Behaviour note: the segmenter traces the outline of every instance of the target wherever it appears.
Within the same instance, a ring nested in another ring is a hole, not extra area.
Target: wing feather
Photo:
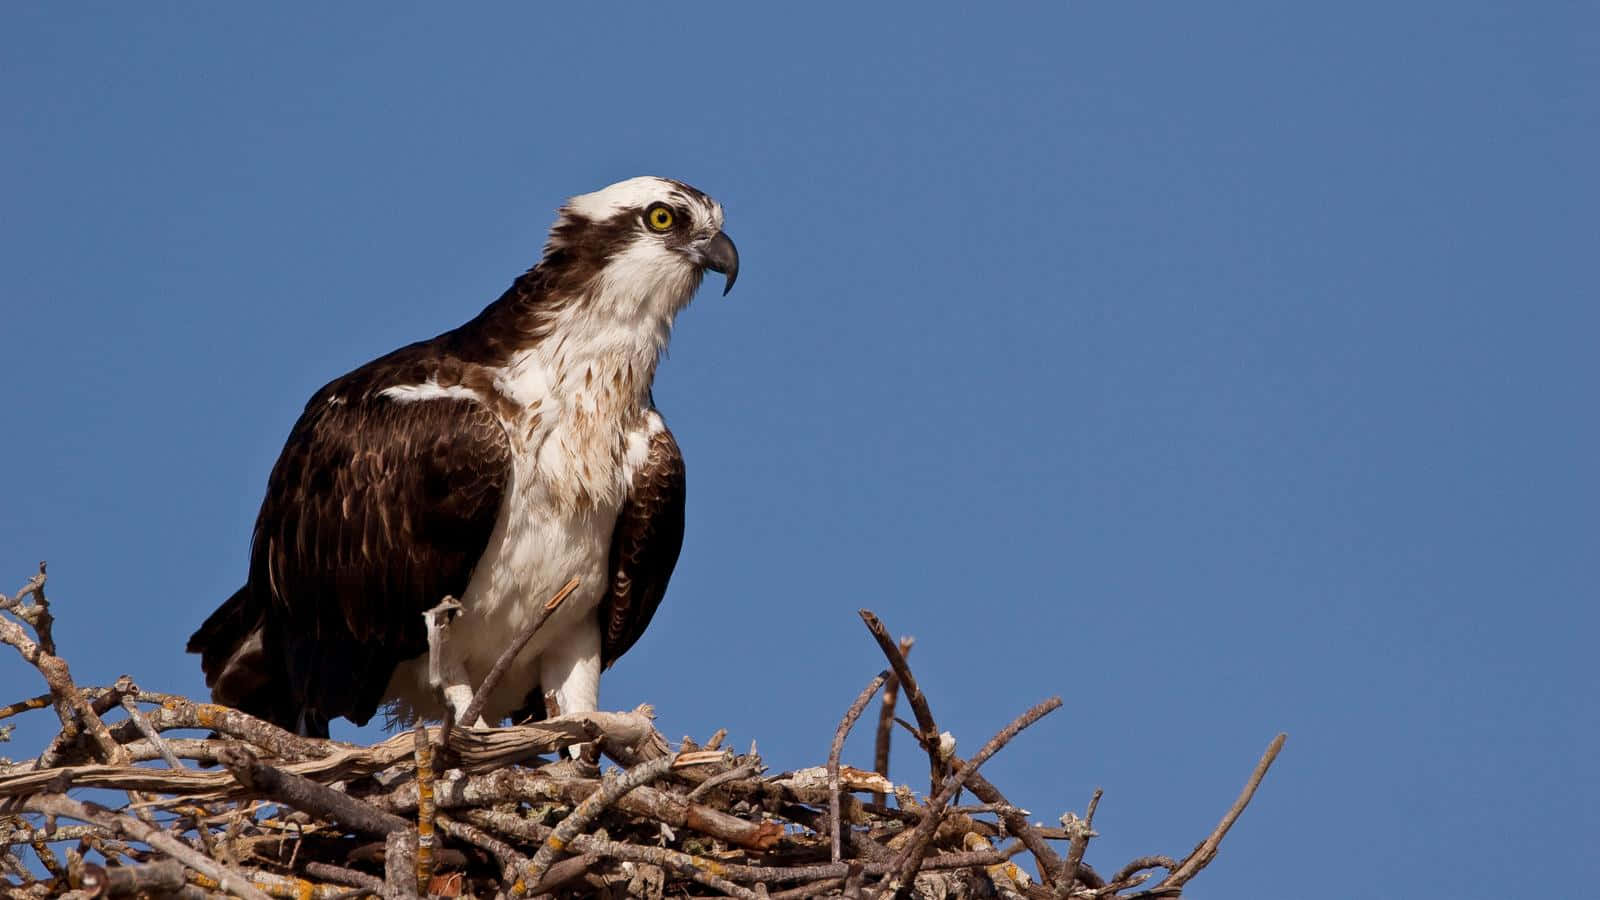
[[[671,432],[664,428],[651,436],[645,464],[635,474],[630,491],[621,508],[613,534],[609,560],[610,581],[600,606],[603,666],[608,667],[636,643],[661,602],[681,549],[684,533],[686,488],[684,460]]]
[[[338,383],[315,396],[293,430],[272,473],[253,539],[249,590],[263,600],[266,652],[281,653],[294,703],[313,724],[343,715],[362,725],[374,714],[396,664],[427,651],[422,614],[446,595],[462,596],[492,532],[511,469],[507,437],[491,412],[470,398],[442,398],[403,403],[376,393],[342,402],[328,402]]]

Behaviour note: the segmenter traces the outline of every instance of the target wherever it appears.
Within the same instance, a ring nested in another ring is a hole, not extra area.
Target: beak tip
[[[736,247],[726,234],[719,231],[711,241],[705,251],[705,267],[713,271],[726,275],[723,296],[727,295],[735,283],[739,268],[739,259]]]

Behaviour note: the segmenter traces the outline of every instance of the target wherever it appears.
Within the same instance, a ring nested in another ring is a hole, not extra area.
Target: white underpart
[[[643,410],[642,398],[633,398],[635,414],[631,428],[596,428],[594,418],[555,414],[513,444],[515,456],[511,482],[486,550],[462,599],[463,611],[452,625],[443,670],[465,679],[443,686],[450,707],[460,712],[508,643],[572,577],[580,582],[520,654],[485,704],[483,718],[494,723],[525,704],[534,683],[553,693],[562,712],[597,710],[601,666],[600,627],[596,609],[609,580],[609,549],[616,516],[633,477],[647,457],[649,436],[665,427],[657,413]],[[445,714],[428,679],[425,656],[398,666],[386,694],[397,699],[394,712],[404,720],[416,715],[439,719]],[[595,397],[577,390],[564,400],[552,393],[539,409],[595,409]]]
[[[697,266],[652,236],[642,236],[610,260],[589,298],[564,306],[549,338],[517,355],[494,376],[494,388],[522,409],[516,421],[503,421],[514,457],[511,481],[492,534],[462,600],[463,610],[451,626],[445,671],[463,672],[466,682],[444,686],[451,705],[459,710],[510,641],[572,577],[580,582],[519,655],[485,704],[484,719],[494,723],[522,705],[534,683],[553,694],[562,713],[596,710],[601,669],[601,631],[596,609],[609,580],[609,549],[617,515],[635,474],[648,458],[649,437],[665,428],[659,416],[648,408],[648,390],[676,313],[686,304],[701,279]],[[387,689],[395,716],[439,718],[445,713],[428,681],[426,656],[400,664]],[[644,206],[664,193],[659,179],[636,179],[569,202],[569,208],[585,214],[616,203]],[[383,392],[407,402],[459,397],[464,389],[425,384]],[[644,184],[656,188],[648,197],[632,197]],[[721,228],[721,210],[715,209],[715,227]]]
[[[506,645],[571,578],[579,578],[579,585],[541,627],[487,700],[482,718],[494,723],[524,704],[534,683],[552,693],[563,713],[597,710],[601,664],[600,627],[595,608],[607,587],[610,539],[627,484],[647,456],[649,436],[664,428],[661,418],[651,409],[625,434],[618,434],[623,451],[614,461],[591,459],[591,470],[606,464],[615,487],[591,503],[574,497],[571,486],[560,481],[571,474],[568,465],[546,465],[551,454],[528,452],[517,457],[511,489],[484,554],[463,599],[463,611],[451,626],[443,670],[465,680],[443,686],[451,708],[462,711]],[[416,715],[439,719],[445,714],[428,679],[426,656],[400,664],[391,680],[387,694],[398,699],[394,712],[404,719]],[[565,440],[567,428],[558,425],[547,430],[543,447]]]

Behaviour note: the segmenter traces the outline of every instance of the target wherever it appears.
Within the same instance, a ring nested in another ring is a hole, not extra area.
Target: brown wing
[[[602,661],[607,668],[638,640],[661,602],[681,548],[684,534],[685,496],[685,470],[682,454],[669,430],[663,428],[651,438],[646,463],[635,475],[632,487],[619,514],[610,549],[610,583],[599,607],[602,629]]]
[[[340,397],[337,382],[315,396],[292,432],[271,476],[254,535],[248,590],[263,610],[265,656],[281,660],[284,690],[303,721],[286,725],[315,731],[340,714],[362,725],[374,714],[397,663],[427,652],[422,613],[447,595],[462,596],[493,528],[510,472],[507,438],[492,414],[471,399],[443,398],[404,403],[370,392],[364,397]]]

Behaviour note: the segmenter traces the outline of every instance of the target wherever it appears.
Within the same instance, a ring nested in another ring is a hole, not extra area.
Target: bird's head
[[[618,312],[631,313],[652,310],[671,316],[689,301],[706,270],[725,274],[725,295],[736,280],[740,261],[734,244],[722,230],[724,212],[718,202],[687,184],[659,177],[645,176],[622,181],[595,192],[573,197],[562,207],[545,248],[541,266],[561,269],[564,282],[593,298],[619,307]]]

